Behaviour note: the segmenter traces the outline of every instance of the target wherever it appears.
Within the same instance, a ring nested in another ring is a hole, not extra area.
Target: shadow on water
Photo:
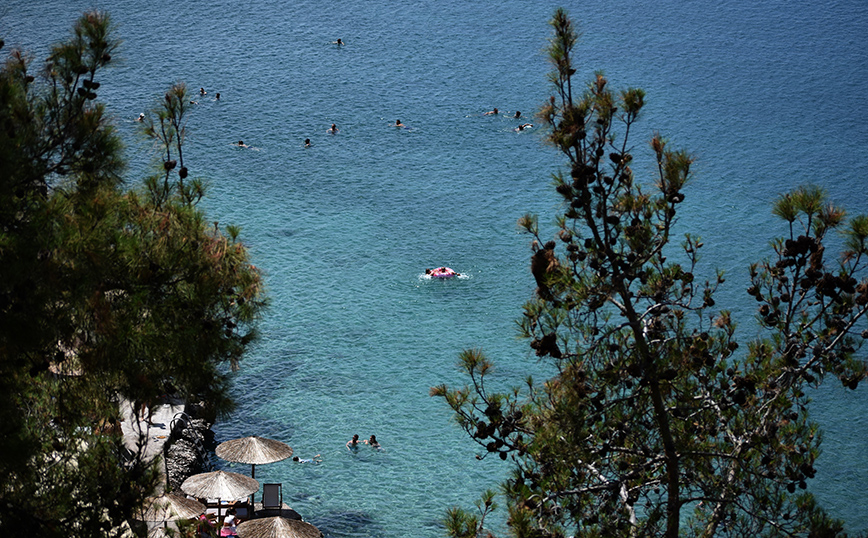
[[[368,513],[348,510],[349,511],[331,511],[311,519],[310,522],[322,531],[327,538],[357,537],[380,536],[385,534],[383,527]]]

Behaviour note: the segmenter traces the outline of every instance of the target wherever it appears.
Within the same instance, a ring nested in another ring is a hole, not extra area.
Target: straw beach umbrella
[[[225,460],[232,462],[251,464],[251,477],[255,477],[255,465],[278,462],[291,457],[293,453],[292,448],[280,441],[253,436],[225,441],[216,447],[216,455]]]
[[[249,520],[238,525],[237,530],[238,535],[242,538],[320,538],[324,535],[318,528],[311,524],[300,520],[294,520],[281,517],[269,517]]]
[[[145,509],[141,519],[142,521],[151,522],[163,522],[183,520],[194,518],[205,512],[205,506],[196,500],[187,498],[171,493],[166,493],[156,497],[148,498],[145,503]]]
[[[218,503],[223,499],[228,500],[235,500],[245,498],[259,489],[259,482],[252,478],[244,475],[219,470],[211,472],[198,474],[190,477],[183,482],[181,486],[182,491],[197,498],[217,499]],[[218,508],[218,516],[220,515]]]

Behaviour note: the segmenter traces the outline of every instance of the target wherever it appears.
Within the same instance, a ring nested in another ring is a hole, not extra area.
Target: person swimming
[[[145,114],[141,112],[136,121],[139,122],[143,122],[145,118]]]
[[[312,145],[311,140],[308,138],[307,137],[304,141],[304,147],[311,147]]]
[[[332,43],[337,45],[340,46],[344,45],[341,38],[338,38],[337,41],[332,42]]]
[[[354,434],[351,440],[346,443],[346,447],[351,451],[354,451],[358,449],[359,441],[360,443],[358,434]]]
[[[517,119],[519,119],[521,117],[521,113],[520,111],[516,111],[514,118]]]
[[[405,126],[401,121],[400,119],[397,119],[394,125],[396,127],[405,127]]]
[[[218,91],[218,93],[216,93],[215,100],[220,100],[221,95]]]
[[[499,112],[498,108],[494,107],[492,111],[485,112],[483,115],[495,115],[499,114]]]
[[[242,140],[239,140],[235,145],[238,147],[249,148],[249,146],[245,144]]]
[[[373,448],[378,449],[382,448],[381,447],[381,446],[377,440],[375,435],[372,434],[368,440],[362,441],[366,444],[367,444]]]
[[[205,88],[200,87],[199,93],[201,94],[199,95],[205,95],[208,93],[203,89]]]
[[[292,461],[299,463],[309,463],[318,464],[323,461],[321,456],[322,455],[318,454],[309,459],[302,459],[297,456],[292,456]]]
[[[448,267],[442,266],[434,269],[426,268],[425,274],[433,278],[449,278],[459,276],[461,276],[461,274]]]
[[[516,128],[515,129],[516,132],[522,131],[527,128],[533,127],[533,124],[527,123],[526,124],[522,124],[520,125]]]
[[[339,132],[339,130],[336,125],[336,124],[333,123],[330,128],[327,132],[331,134],[335,134]]]

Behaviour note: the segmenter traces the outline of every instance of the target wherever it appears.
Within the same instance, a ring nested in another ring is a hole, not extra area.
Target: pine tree
[[[204,193],[201,181],[190,178],[181,155],[187,103],[184,86],[173,86],[152,113],[148,125],[161,125],[160,131],[146,131],[165,150],[156,175],[130,191],[123,186],[124,161],[120,139],[98,99],[101,75],[118,47],[108,15],[94,12],[83,15],[67,40],[53,47],[44,67],[33,76],[28,55],[13,49],[0,70],[0,413],[0,528],[6,535],[67,536],[115,536],[153,492],[159,478],[155,463],[125,448],[118,425],[120,398],[151,405],[167,392],[212,403],[217,412],[226,413],[233,407],[227,391],[228,371],[237,367],[245,349],[256,336],[256,322],[264,305],[260,276],[233,226],[224,233],[208,223],[197,204]]]
[[[549,49],[555,93],[539,114],[549,129],[547,140],[566,159],[569,172],[554,175],[554,187],[563,202],[555,240],[543,241],[536,216],[525,216],[519,225],[534,237],[531,270],[538,286],[519,323],[537,356],[552,363],[558,373],[540,385],[529,378],[526,387],[505,394],[487,389],[486,380],[494,364],[477,350],[463,352],[460,363],[473,383],[462,388],[434,387],[431,394],[445,398],[462,428],[491,455],[510,460],[511,476],[502,484],[511,532],[520,537],[603,536],[835,536],[843,525],[827,516],[805,490],[808,480],[815,477],[820,445],[819,427],[809,419],[806,390],[832,375],[852,389],[867,375],[865,361],[858,356],[868,304],[868,282],[865,278],[868,217],[846,218],[844,211],[828,204],[821,189],[806,187],[781,196],[773,211],[788,224],[788,236],[774,241],[772,258],[752,266],[750,294],[757,299],[763,335],[740,347],[732,312],[716,308],[714,294],[725,281],[722,272],[705,281],[694,272],[703,241],[688,234],[680,246],[672,244],[685,185],[692,179],[692,155],[672,148],[659,133],[651,138],[649,159],[656,164],[656,175],[643,183],[630,166],[643,155],[630,139],[646,98],[642,89],[613,90],[600,72],[583,89],[573,88],[576,31],[566,12],[558,9],[551,22],[554,32]],[[451,537],[482,536],[493,503],[490,491],[477,506],[478,514],[452,508],[446,521]],[[832,231],[840,231],[845,239],[840,257],[824,254]]]

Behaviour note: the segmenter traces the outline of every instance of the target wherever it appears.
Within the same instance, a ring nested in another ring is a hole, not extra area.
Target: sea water
[[[528,121],[552,91],[546,81],[548,22],[556,6],[566,7],[583,33],[576,55],[582,81],[602,69],[615,87],[643,87],[647,92],[645,119],[634,133],[638,155],[654,130],[696,155],[696,178],[686,189],[677,236],[687,231],[704,237],[703,275],[721,267],[729,276],[717,302],[742,317],[741,340],[750,338],[754,305],[746,294],[748,264],[769,254],[768,241],[786,230],[769,212],[776,195],[801,184],[816,183],[852,211],[868,211],[865,189],[868,172],[868,54],[868,5],[863,1],[717,1],[497,2],[378,0],[229,2],[62,0],[7,0],[0,8],[0,33],[8,47],[21,46],[44,59],[47,44],[68,34],[71,23],[84,9],[108,9],[124,42],[116,56],[120,64],[103,76],[100,92],[126,141],[130,183],[144,175],[154,150],[136,136],[134,117],[152,106],[172,82],[186,81],[198,103],[190,117],[186,165],[211,185],[204,209],[221,226],[237,224],[257,266],[263,271],[271,305],[262,322],[262,337],[232,379],[237,412],[214,427],[217,442],[252,434],[286,441],[302,459],[321,453],[322,465],[284,463],[256,466],[257,480],[283,483],[284,501],[331,537],[443,536],[441,520],[448,506],[466,506],[505,476],[506,464],[474,456],[482,451],[457,428],[444,401],[428,396],[431,385],[466,383],[455,364],[462,349],[482,348],[498,365],[491,383],[507,387],[547,372],[516,336],[515,322],[535,286],[529,271],[529,237],[516,232],[516,219],[535,212],[546,225],[559,208],[549,177],[564,163],[542,140],[539,126],[517,133],[516,110]],[[865,388],[846,392],[834,379],[814,395],[813,415],[825,427],[825,451],[810,489],[853,531],[867,530],[868,484]],[[345,449],[351,435],[378,435],[383,451]],[[447,265],[467,276],[447,281],[424,279],[424,268]],[[218,467],[247,474],[250,467],[214,459]],[[639,166],[637,176],[648,178],[650,170]],[[232,146],[242,139],[251,149]]]

